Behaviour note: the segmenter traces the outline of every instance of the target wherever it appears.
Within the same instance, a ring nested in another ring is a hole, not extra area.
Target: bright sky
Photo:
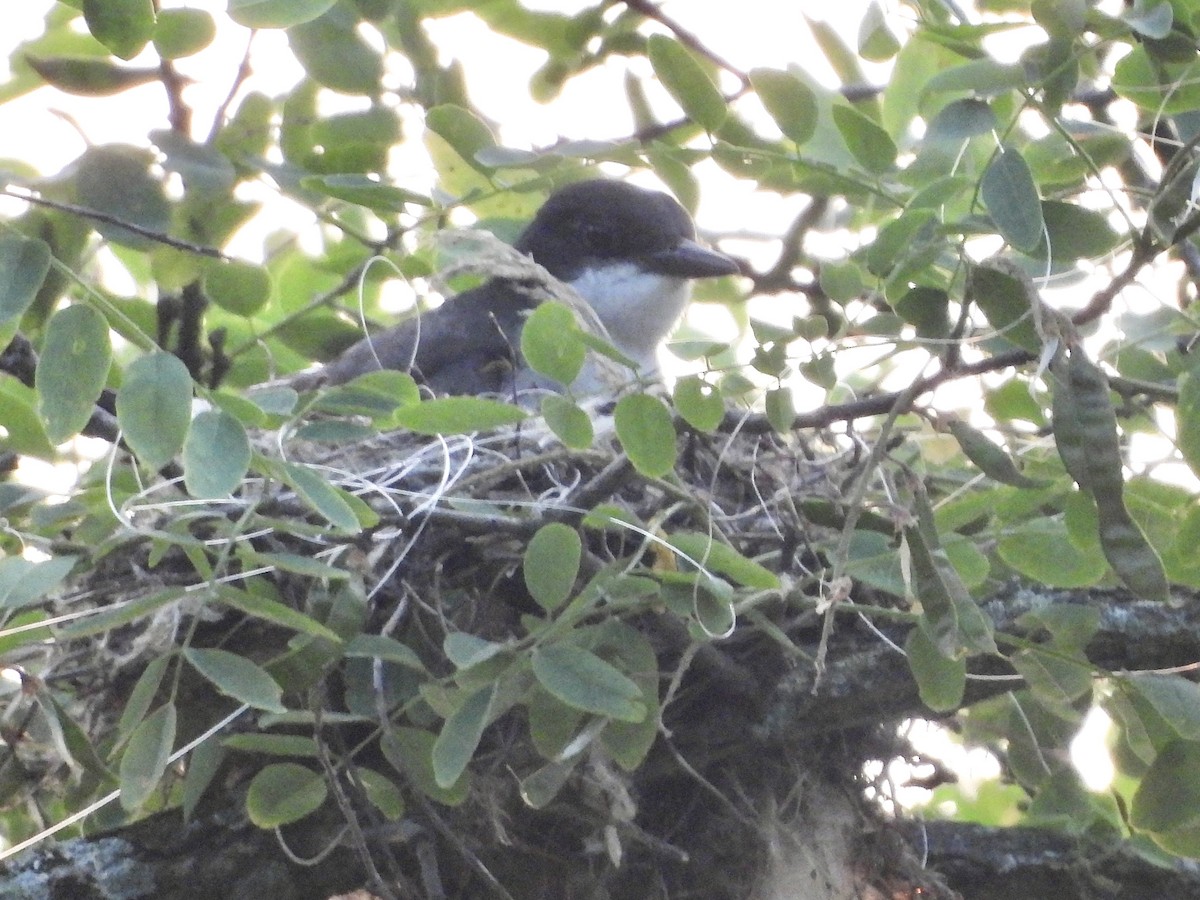
[[[513,40],[496,36],[473,14],[465,13],[427,23],[427,28],[447,58],[462,62],[473,100],[484,114],[500,124],[500,142],[517,147],[545,146],[560,138],[599,139],[627,135],[632,129],[620,82],[630,62],[620,57],[571,82],[555,102],[544,106],[527,97],[528,78],[543,60],[543,53]],[[76,157],[88,143],[133,142],[165,123],[165,105],[158,85],[150,85],[110,98],[74,98],[45,87],[0,109],[0,158],[35,159],[43,174],[52,174]],[[824,4],[816,11],[811,4],[773,0],[739,0],[734,16],[726,3],[670,0],[660,5],[665,13],[699,35],[712,50],[738,68],[799,64],[832,82],[832,73],[810,61],[819,59],[803,16],[806,5],[815,18],[837,17],[832,23],[852,41],[867,3]],[[225,0],[164,0],[163,7],[187,6],[211,11],[223,26],[211,48],[177,65],[196,80],[184,96],[197,112],[197,123],[204,123],[222,101],[250,33],[224,19]],[[787,221],[797,203],[752,193],[750,187],[725,178],[722,184],[721,222],[724,232],[743,226],[760,232]],[[274,52],[287,44],[283,32],[265,30],[254,38],[254,74],[248,86],[272,95],[284,94],[302,73],[287,52]],[[5,60],[18,43],[41,33],[43,17],[54,0],[26,0],[6,5],[0,53]],[[569,14],[594,5],[586,0],[537,0],[529,5]],[[400,181],[427,183],[430,173],[418,159],[392,174]],[[713,201],[707,195],[699,215],[701,228],[711,223]],[[664,119],[678,114],[664,93],[651,100],[661,100]],[[650,75],[643,59],[631,61],[638,74]],[[129,64],[153,64],[150,52]],[[618,102],[607,99],[615,89]]]

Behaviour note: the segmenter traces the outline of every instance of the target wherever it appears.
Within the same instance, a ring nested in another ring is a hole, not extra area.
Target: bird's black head
[[[645,272],[683,278],[697,278],[733,274],[739,270],[732,259],[696,244],[694,226],[686,210],[669,195],[618,181],[596,179],[571,184],[552,194],[515,244],[560,280],[573,281],[584,269],[616,262],[634,262]]]

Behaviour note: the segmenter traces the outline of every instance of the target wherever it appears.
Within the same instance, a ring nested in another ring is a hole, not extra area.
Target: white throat
[[[642,376],[657,373],[657,349],[673,329],[690,297],[690,282],[684,278],[646,272],[633,263],[622,262],[588,269],[569,283],[593,308],[607,330],[614,346],[636,363]]]

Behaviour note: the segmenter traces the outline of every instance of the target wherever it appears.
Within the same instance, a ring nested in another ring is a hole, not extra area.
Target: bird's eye
[[[620,249],[618,245],[621,234],[610,226],[591,222],[580,222],[577,228],[577,232],[582,242],[592,254],[602,257],[617,255]]]

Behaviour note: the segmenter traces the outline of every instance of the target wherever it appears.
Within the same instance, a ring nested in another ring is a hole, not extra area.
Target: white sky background
[[[606,139],[627,136],[633,128],[620,82],[630,64],[640,75],[651,75],[647,61],[614,58],[606,65],[570,82],[556,102],[542,106],[528,97],[528,79],[544,59],[542,52],[490,32],[486,25],[468,13],[428,23],[427,29],[445,55],[463,63],[469,94],[482,113],[500,124],[499,142],[510,147],[542,147],[561,139]],[[813,44],[804,15],[829,21],[853,45],[867,0],[813,3],[800,0],[664,0],[662,11],[699,36],[706,46],[740,70],[797,64],[832,86],[838,83]],[[88,145],[113,142],[144,143],[149,130],[166,127],[166,106],[160,86],[152,84],[109,98],[76,98],[46,87],[0,107],[0,158],[33,162],[44,175],[52,175],[74,160]],[[710,164],[704,168],[698,223],[701,231],[779,235],[804,204],[803,198],[784,198],[735,180]],[[196,79],[183,96],[195,112],[195,138],[202,139],[215,110],[224,99],[250,33],[224,18],[225,0],[163,1],[162,7],[195,7],[212,12],[220,28],[214,45],[197,56],[178,61],[177,68]],[[285,94],[303,73],[287,51],[283,32],[262,32],[254,38],[253,75],[241,91],[260,90],[272,97]],[[14,46],[42,32],[42,21],[54,0],[6,0],[0,34],[0,77]],[[920,742],[961,772],[994,773],[994,760],[962,757],[941,729]],[[399,184],[428,189],[435,175],[420,155],[397,158],[392,176]],[[261,254],[264,234],[284,221],[279,213],[245,232],[231,250],[253,259]],[[585,0],[542,0],[529,5],[568,14],[593,5]],[[695,318],[701,328],[720,329],[718,310]],[[793,310],[784,298],[768,298],[775,311],[790,321]],[[663,92],[659,112],[664,120],[679,113]],[[881,85],[886,78],[886,68],[864,66]],[[21,209],[0,199],[0,216]],[[149,52],[129,65],[154,64]],[[903,21],[894,17],[891,24],[903,30]],[[301,209],[285,205],[289,216]]]
[[[426,22],[426,30],[443,51],[443,62],[455,59],[464,66],[469,95],[482,114],[498,124],[500,144],[520,148],[542,148],[559,140],[624,138],[634,130],[621,82],[628,66],[649,79],[652,74],[647,60],[619,57],[569,82],[555,102],[540,105],[528,96],[529,78],[544,60],[544,52],[493,33],[474,15],[466,13]],[[664,13],[700,37],[708,48],[740,70],[798,64],[832,87],[839,83],[813,42],[805,16],[830,22],[853,47],[859,24],[869,4],[859,0],[839,4],[773,0],[667,0],[660,5]],[[145,143],[149,130],[166,127],[167,106],[160,85],[151,84],[105,98],[75,97],[44,87],[0,108],[0,157],[34,162],[43,175],[52,175],[74,160],[88,144]],[[696,221],[701,232],[779,236],[807,201],[758,190],[753,183],[734,179],[710,163],[702,168],[704,186]],[[227,20],[224,0],[163,0],[162,7],[189,7],[211,11],[220,28],[214,44],[198,55],[177,61],[177,68],[196,82],[185,89],[184,99],[194,111],[193,138],[203,139],[214,112],[224,100],[251,33]],[[240,91],[260,90],[269,96],[283,96],[304,74],[286,48],[286,36],[280,31],[261,31],[254,37],[253,74]],[[276,210],[243,228],[228,250],[251,260],[262,257],[264,238],[283,221],[293,230],[300,221],[317,222],[311,213],[266,188],[241,185],[238,196],[250,195]],[[0,34],[0,67],[17,44],[41,33],[44,14],[55,5],[53,0],[9,0]],[[418,190],[432,189],[435,175],[411,126],[390,174],[396,183]],[[724,309],[703,304],[692,309],[687,321],[717,340],[734,328]],[[753,315],[789,326],[795,307],[780,296],[751,305]],[[532,0],[531,7],[570,15],[594,5],[588,0]],[[765,267],[776,250],[769,244],[747,243],[726,247]],[[650,78],[650,97],[663,121],[679,117],[679,109]],[[796,386],[801,409],[824,402],[824,392],[803,383]],[[157,59],[150,49],[128,65],[154,65]],[[881,85],[886,79],[886,67],[863,65]],[[0,199],[0,214],[19,211],[20,205]],[[825,253],[833,258],[854,248],[833,246]],[[632,180],[654,184],[649,173],[636,173]],[[343,98],[349,106],[362,105],[362,98]],[[115,290],[132,290],[132,286],[113,281]],[[769,133],[775,126],[763,115],[764,127]],[[408,77],[402,71],[392,75],[400,82]],[[324,100],[343,100],[327,91]]]

